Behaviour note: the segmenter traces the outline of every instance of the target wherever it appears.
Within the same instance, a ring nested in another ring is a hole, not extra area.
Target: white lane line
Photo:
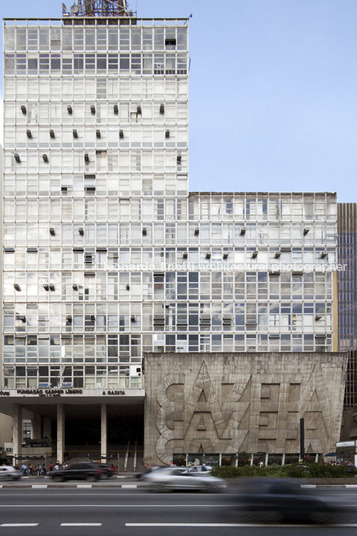
[[[32,489],[47,489],[48,486],[46,485],[32,485]]]
[[[91,504],[0,504],[0,509],[3,508],[7,509],[8,508],[34,508],[38,509],[45,508],[95,508],[135,508],[139,509],[144,508],[149,508],[151,509],[156,508],[160,509],[165,508],[197,508],[198,506],[201,508],[215,508],[220,505],[204,504],[200,505],[194,504],[144,504],[146,505],[140,504],[95,504],[97,505]]]
[[[90,484],[79,484],[75,486],[78,488],[87,489],[89,488],[92,488],[92,485]]]
[[[120,488],[124,489],[124,488],[126,489],[137,488],[137,485],[135,484],[124,484],[120,486],[122,487]]]
[[[264,524],[242,523],[231,523],[233,524],[225,523],[126,523],[125,526],[128,527],[195,527],[203,527],[207,528],[216,527],[269,527],[293,527],[294,525],[290,524]],[[357,524],[331,524],[322,526],[326,527],[341,527],[339,528],[348,527],[357,527]],[[302,528],[307,528],[319,526],[315,524],[308,524],[304,525],[300,524],[295,526]]]
[[[61,523],[60,527],[61,526],[66,527],[90,527],[102,526],[102,523]]]
[[[0,524],[0,527],[34,527],[39,525],[39,523],[2,523],[4,524]]]
[[[240,527],[247,526],[245,527],[252,526],[267,526],[265,525],[256,525],[246,524],[224,523],[126,523],[125,526],[130,527],[208,527]]]

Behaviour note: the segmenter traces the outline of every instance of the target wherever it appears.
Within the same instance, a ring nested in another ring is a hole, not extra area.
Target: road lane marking
[[[83,527],[102,526],[102,523],[61,523],[60,527],[61,526],[66,527]]]
[[[146,505],[138,504],[113,504],[111,505],[105,504],[48,504],[1,504],[0,508],[38,508],[36,509],[45,508],[76,508],[80,507],[87,508],[140,508],[156,508],[160,509],[165,508],[198,508],[196,507],[205,508],[213,508],[220,507],[220,505],[212,504],[202,504],[204,505],[190,504],[185,505],[179,504],[144,504]]]
[[[125,484],[120,487],[124,489],[137,488],[137,485],[135,484]]]
[[[350,528],[353,527],[357,527],[357,524],[328,524],[324,525],[308,524],[301,524],[297,525],[291,524],[276,524],[264,523],[260,524],[248,523],[125,523],[125,527],[158,527],[156,528],[165,527],[203,527],[207,528],[216,527],[222,527],[220,528],[229,527],[275,527],[279,528],[282,527],[291,527],[306,528],[322,526],[325,527],[332,527],[341,528],[346,527]]]
[[[92,488],[92,485],[90,484],[79,484],[75,487],[85,489]]]
[[[48,486],[46,485],[32,485],[32,489],[42,489],[46,488],[46,490]]]
[[[4,524],[0,524],[0,527],[34,527],[39,525],[39,523],[2,523]]]

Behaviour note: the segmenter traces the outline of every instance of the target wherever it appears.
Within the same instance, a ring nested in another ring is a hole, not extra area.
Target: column
[[[63,404],[58,404],[57,407],[57,459],[60,464],[63,464],[64,459],[65,441],[65,409]]]
[[[107,405],[103,403],[102,405],[101,403],[101,461],[105,463],[107,459]]]
[[[20,457],[22,453],[22,437],[23,433],[22,426],[22,406],[14,403],[13,408],[13,423],[12,430],[13,452],[13,461],[14,465],[18,464],[21,468],[22,462],[18,457]]]

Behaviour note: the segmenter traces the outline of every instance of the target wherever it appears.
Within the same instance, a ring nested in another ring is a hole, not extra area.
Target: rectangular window
[[[118,70],[118,60],[119,62],[118,54],[109,54],[108,63],[108,69],[111,70]]]

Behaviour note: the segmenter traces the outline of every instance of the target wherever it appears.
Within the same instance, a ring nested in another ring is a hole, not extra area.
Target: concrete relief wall
[[[146,354],[145,359],[145,463],[155,464],[170,463],[173,453],[233,453],[242,452],[299,453],[299,418],[305,418],[305,452],[326,453],[333,450],[339,438],[342,414],[346,365],[346,356],[341,353],[292,353],[288,354],[262,353],[220,353],[214,354],[189,353],[185,354]]]

